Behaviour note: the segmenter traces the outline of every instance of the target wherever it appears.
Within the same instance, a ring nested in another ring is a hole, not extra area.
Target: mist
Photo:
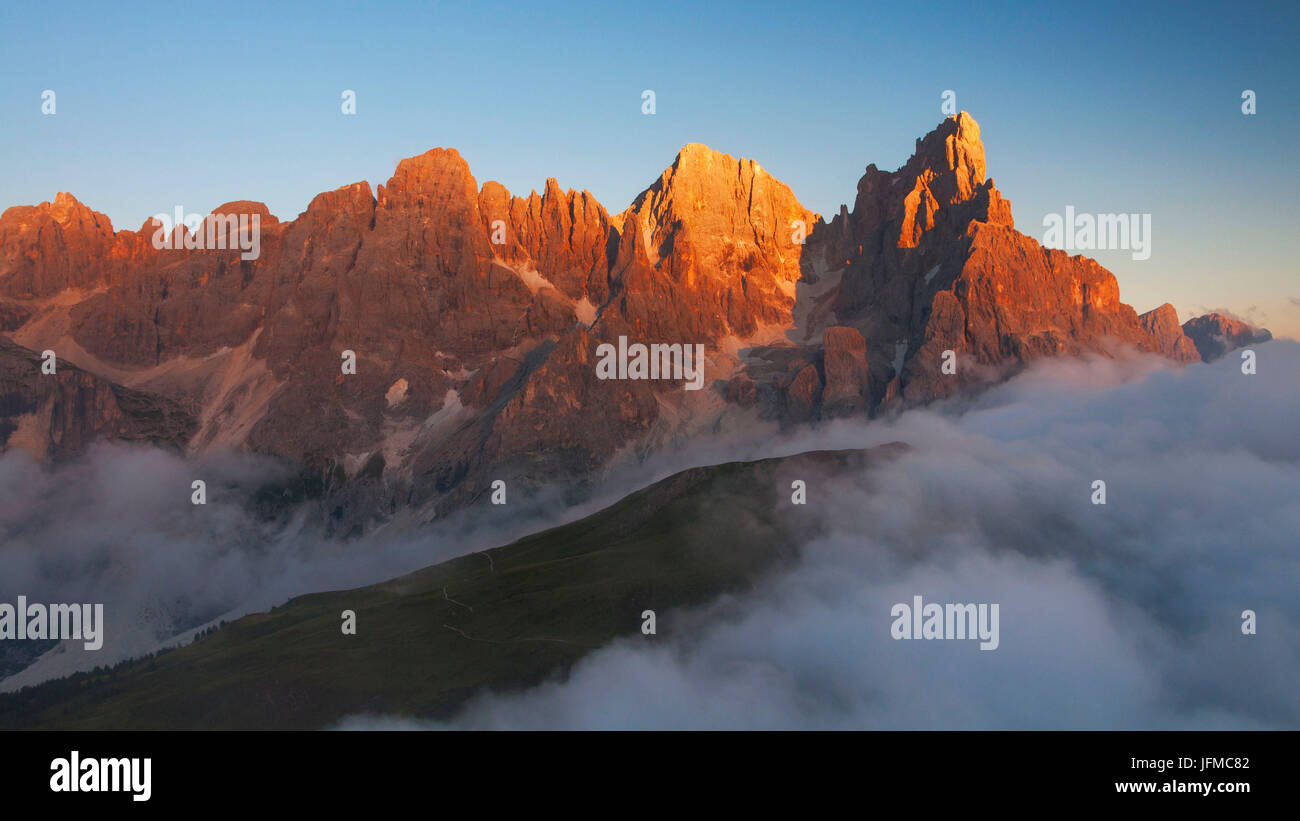
[[[572,508],[551,490],[412,530],[381,530],[350,542],[328,538],[303,517],[270,523],[253,517],[245,501],[261,484],[283,478],[283,467],[246,455],[218,455],[198,464],[152,448],[101,445],[77,462],[50,468],[16,452],[0,455],[0,601],[103,602],[107,621],[104,650],[88,653],[78,643],[9,642],[5,691],[178,644],[206,625],[270,607],[302,593],[360,587],[586,515],[635,489],[686,467],[831,448],[862,448],[902,440],[913,447],[907,455],[859,475],[809,485],[808,502],[829,530],[804,544],[802,562],[752,591],[696,610],[659,613],[659,635],[621,640],[588,656],[566,676],[525,692],[480,694],[452,721],[435,724],[380,717],[350,718],[344,727],[590,728],[1300,728],[1300,563],[1295,535],[1300,528],[1300,391],[1300,343],[1276,341],[1257,346],[1258,374],[1244,376],[1235,357],[1179,368],[1153,356],[1044,361],[978,396],[907,411],[892,419],[840,421],[780,437],[772,425],[741,420],[697,443],[614,469],[595,498]],[[891,606],[918,596],[937,603],[998,603],[1000,646],[986,653],[971,641],[896,641],[890,637]],[[190,504],[191,480],[207,481],[207,505]],[[1242,610],[1254,610],[1259,631],[1242,635]],[[1094,481],[1106,481],[1106,505],[1092,504]],[[13,652],[45,653],[31,664]]]
[[[802,563],[747,594],[692,611],[660,615],[658,635],[623,639],[586,657],[566,676],[521,693],[481,693],[451,722],[430,724],[394,718],[354,717],[341,726],[525,729],[837,728],[904,729],[1199,729],[1300,728],[1300,557],[1295,536],[1300,528],[1300,343],[1277,341],[1257,346],[1258,374],[1243,375],[1236,357],[1178,368],[1151,356],[1045,361],[973,400],[906,412],[892,421],[843,422],[768,445],[768,453],[906,441],[913,451],[866,474],[807,491],[830,533],[804,544]],[[971,640],[892,640],[890,607],[918,595],[930,602],[1000,604],[1000,647],[985,653]],[[1244,610],[1256,613],[1257,634],[1243,634]],[[1106,504],[1092,504],[1096,479],[1106,482]]]
[[[75,461],[55,466],[40,464],[20,450],[0,454],[0,603],[14,604],[20,594],[32,603],[104,603],[105,624],[103,649],[88,652],[80,641],[0,641],[0,693],[185,644],[200,630],[284,603],[294,596],[320,591],[351,589],[379,582],[468,553],[505,544],[530,533],[586,515],[631,488],[615,482],[586,504],[566,507],[558,489],[512,494],[510,506],[481,505],[423,527],[382,526],[360,538],[347,540],[327,536],[306,505],[291,511],[289,520],[257,517],[250,502],[264,485],[292,478],[282,464],[247,454],[223,453],[192,462],[172,452],[146,446],[100,443]],[[200,477],[206,484],[206,504],[192,504],[192,482]]]

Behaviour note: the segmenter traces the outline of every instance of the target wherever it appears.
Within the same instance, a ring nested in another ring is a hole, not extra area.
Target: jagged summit
[[[961,171],[973,186],[984,183],[985,171],[984,147],[981,138],[979,123],[965,110],[950,116],[924,137],[917,139],[914,159],[919,160],[928,168]]]
[[[53,349],[92,376],[194,410],[195,427],[175,429],[189,452],[232,446],[277,455],[315,473],[356,512],[335,526],[348,529],[402,507],[430,516],[476,499],[490,478],[529,485],[588,480],[615,459],[707,431],[768,418],[787,425],[842,415],[866,415],[975,388],[1038,357],[1110,350],[1118,342],[1187,362],[1200,356],[1167,305],[1140,317],[1120,300],[1115,276],[1094,261],[1049,249],[1015,229],[1010,207],[989,178],[979,124],[962,111],[917,140],[914,156],[892,173],[867,165],[854,204],[826,223],[757,163],[690,142],[628,207],[614,216],[589,192],[562,188],[554,178],[523,197],[490,180],[480,186],[458,150],[440,147],[400,161],[386,184],[352,183],[318,195],[296,219],[280,223],[262,203],[243,199],[214,209],[261,216],[260,255],[242,260],[237,250],[159,251],[150,244],[151,230],[114,232],[108,219],[61,192],[53,202],[9,208],[0,217],[0,330],[29,352]],[[5,378],[23,418],[0,419],[4,447],[38,444],[36,452],[66,452],[54,425],[111,437],[112,426],[75,420],[91,411],[74,390],[50,391],[16,356]],[[596,347],[620,339],[706,346],[709,389],[684,394],[680,381],[598,381],[592,364]],[[957,355],[957,375],[939,375],[945,350]],[[342,351],[357,355],[356,374],[340,374]],[[1206,328],[1211,340],[1236,333],[1220,322]]]
[[[239,200],[221,204],[210,212],[214,215],[257,215],[262,226],[277,224],[280,220],[269,211],[268,206],[262,202],[247,200]],[[365,184],[368,192],[368,184]]]
[[[455,148],[434,148],[419,155],[401,160],[386,185],[382,184],[378,186],[378,204],[380,208],[398,208],[419,207],[426,204],[434,207],[437,200],[447,201],[469,199],[475,197],[478,187],[467,163]]]
[[[1156,308],[1140,315],[1139,320],[1143,328],[1154,338],[1161,353],[1178,361],[1191,362],[1201,358],[1192,340],[1187,336],[1179,322],[1177,311],[1171,303],[1164,303]]]
[[[765,172],[753,160],[739,159],[693,142],[682,148],[674,161],[618,218],[623,230],[612,272],[628,295],[630,318],[653,334],[684,333],[695,339],[714,341],[730,336],[746,338],[767,326],[791,323],[796,283],[801,277],[801,238],[813,232],[821,217],[803,206],[786,185]]]
[[[755,160],[742,157],[737,158],[727,153],[714,149],[703,143],[692,142],[683,145],[664,174],[674,171],[680,173],[692,173],[727,172],[737,168],[749,168],[762,173],[762,168]]]
[[[751,183],[755,176],[769,176],[755,160],[736,157],[703,144],[692,142],[684,145],[658,178],[635,200],[628,210],[632,210],[646,198],[671,186],[687,187],[694,191],[732,181],[741,186]]]

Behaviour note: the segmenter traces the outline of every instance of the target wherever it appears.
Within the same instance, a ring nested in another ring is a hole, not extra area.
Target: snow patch
[[[757,325],[753,333],[743,337],[734,334],[730,334],[718,340],[716,347],[717,352],[735,358],[740,358],[743,351],[756,347],[778,346],[783,347],[793,347],[787,336],[790,327],[782,323],[767,323]]]
[[[812,281],[802,278],[795,282],[796,293],[793,311],[793,326],[789,328],[786,335],[788,339],[796,344],[807,344],[822,333],[825,328],[835,323],[834,303],[845,268],[830,270],[822,259],[815,257],[812,261],[813,276]]]
[[[660,258],[652,242],[652,236],[649,224],[649,214],[648,209],[643,215],[639,226],[643,249],[646,255],[648,262],[651,266],[657,266],[660,261]]]
[[[906,341],[896,343],[895,348],[895,355],[892,365],[896,376],[901,374],[903,366],[909,345]]]
[[[596,319],[597,313],[596,307],[585,295],[574,304],[574,311],[578,320],[589,327],[593,325]]]
[[[457,391],[453,389],[448,389],[443,398],[443,403],[441,408],[425,420],[422,428],[426,431],[434,429],[458,415],[464,408]]]
[[[405,401],[408,395],[409,384],[405,378],[398,378],[388,390],[385,397],[389,408],[395,407]]]
[[[555,289],[554,285],[532,266],[531,262],[520,265],[511,265],[498,259],[493,260],[493,264],[511,271],[525,284],[534,295],[544,288]]]

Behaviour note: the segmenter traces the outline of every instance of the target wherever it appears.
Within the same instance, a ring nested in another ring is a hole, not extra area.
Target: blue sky
[[[493,178],[524,195],[553,175],[563,186],[589,190],[616,213],[667,166],[683,143],[695,141],[758,161],[814,210],[829,215],[851,199],[865,164],[895,169],[941,118],[941,93],[949,88],[981,124],[990,174],[1013,206],[1018,228],[1041,239],[1043,215],[1065,211],[1151,213],[1153,230],[1151,259],[1138,261],[1122,250],[1094,254],[1119,277],[1122,298],[1141,311],[1170,300],[1181,315],[1222,307],[1283,333],[1300,338],[1300,195],[1296,155],[1300,14],[1295,4],[1101,3],[1055,9],[1027,3],[789,4],[556,4],[532,7],[478,3],[172,3],[166,13],[95,4],[5,4],[0,20],[0,207],[40,202],[65,189],[130,229],[179,204],[198,213],[233,199],[262,200],[281,218],[293,218],[317,193],[359,180],[385,182],[399,159],[441,145],[459,148],[480,183]],[[357,115],[339,112],[343,89],[357,92]],[[57,92],[57,114],[41,115],[41,92]],[[641,114],[642,90],[656,91],[656,115]],[[1258,95],[1255,116],[1240,112],[1244,88]]]

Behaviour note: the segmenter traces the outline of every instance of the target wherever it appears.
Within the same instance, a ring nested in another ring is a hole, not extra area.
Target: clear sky
[[[1041,239],[1045,213],[1151,213],[1152,255],[1139,261],[1123,250],[1093,254],[1119,277],[1122,298],[1140,311],[1171,301],[1181,316],[1224,308],[1284,335],[1300,337],[1300,192],[1297,156],[1300,7],[1295,2],[1042,4],[979,2],[780,4],[723,3],[559,4],[532,7],[479,0],[469,3],[174,3],[148,8],[96,3],[5,3],[0,14],[0,208],[49,200],[65,189],[121,227],[138,228],[149,215],[179,206],[201,214],[230,199],[264,200],[281,219],[294,218],[316,193],[361,180],[385,182],[399,159],[440,145],[459,148],[480,183],[493,178],[523,195],[554,175],[563,187],[591,190],[612,213],[621,210],[669,164],[682,144],[694,141],[758,161],[811,208],[829,216],[852,199],[865,164],[896,169],[941,118],[941,94],[949,88],[981,124],[990,174],[1012,205],[1019,229]],[[344,89],[356,91],[356,116],[340,113]],[[56,114],[40,113],[45,89],[56,91]],[[1244,89],[1256,92],[1256,115],[1241,113]],[[640,113],[645,88],[656,93],[656,114]]]

